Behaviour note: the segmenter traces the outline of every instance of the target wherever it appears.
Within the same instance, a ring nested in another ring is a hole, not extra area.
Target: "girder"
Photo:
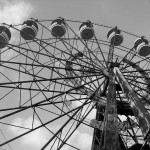
[[[117,121],[117,111],[116,94],[116,89],[115,80],[115,76],[113,72],[113,68],[111,68],[109,74],[110,72],[109,83],[107,97],[106,108],[105,112],[104,129],[104,149],[113,150],[119,150],[120,148],[119,142],[118,129],[116,125]]]
[[[114,70],[115,75],[118,81],[124,92],[130,101],[130,105],[133,111],[134,115],[138,121],[139,123],[139,125],[141,129],[144,136],[148,133],[150,124],[150,116],[148,112],[145,108],[143,103],[142,103],[138,97],[132,89],[129,84],[124,77],[120,71],[119,68],[115,67]]]

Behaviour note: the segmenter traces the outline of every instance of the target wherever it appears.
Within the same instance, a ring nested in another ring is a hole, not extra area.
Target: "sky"
[[[32,17],[36,19],[54,19],[60,16],[66,19],[70,19],[75,20],[84,21],[88,19],[92,22],[106,25],[111,26],[117,26],[121,29],[136,34],[140,36],[146,36],[150,41],[150,21],[149,17],[150,11],[150,0],[0,0],[0,23],[5,22],[9,24],[19,24],[28,18]],[[37,149],[42,146],[50,135],[43,129],[41,129],[36,132],[33,132],[33,134],[23,137],[18,144],[18,146],[15,146],[15,150],[22,150],[32,147],[32,150]],[[89,133],[77,131],[75,135],[73,136],[72,141],[76,143],[80,146],[82,150],[89,149],[90,145],[87,144],[87,141],[91,141],[92,136]],[[32,119],[29,116],[24,119],[20,116],[19,116],[12,120],[13,124],[22,126],[27,127],[31,126]],[[15,128],[9,128],[8,130],[13,134],[17,134],[23,132]],[[35,120],[35,126],[38,126],[40,124],[38,120]],[[7,146],[5,150],[11,150]],[[63,150],[68,150],[67,148]]]
[[[32,15],[38,18],[56,18],[57,16],[61,16],[65,18],[77,20],[86,20],[88,19],[94,22],[111,26],[117,26],[123,29],[140,35],[144,35],[149,36],[149,26],[150,22],[149,19],[149,15],[150,1],[148,0],[125,0],[127,1],[121,0],[61,0],[63,1],[57,0],[43,0],[45,1],[32,0],[32,2],[30,1],[34,6],[36,8],[36,12]]]

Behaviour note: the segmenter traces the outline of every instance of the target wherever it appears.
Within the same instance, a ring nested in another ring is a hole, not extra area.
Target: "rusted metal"
[[[110,71],[109,83],[107,97],[106,111],[105,115],[104,136],[104,149],[113,150],[117,150],[121,149],[118,147],[120,147],[119,142],[119,138],[117,124],[117,110],[116,93],[115,76],[113,70],[113,68],[111,68]]]
[[[101,130],[98,128],[94,128],[94,131],[92,145],[91,150],[101,150],[103,141],[103,134],[102,130]],[[99,105],[100,106],[97,105],[96,109],[97,107],[96,115],[96,119],[98,122],[102,122],[104,118],[103,114],[104,108],[105,107],[103,107]]]
[[[104,123],[104,143],[103,147],[104,149],[113,150],[120,150],[119,139],[117,124],[117,110],[116,93],[116,88],[115,79],[115,75],[113,71],[114,65],[113,61],[114,45],[110,45],[108,59],[109,65],[108,63],[109,71],[109,76],[108,87],[108,91],[106,95],[107,99],[105,112]]]
[[[123,90],[123,91],[126,96],[130,101],[130,105],[134,114],[134,115],[136,118],[138,122],[144,136],[148,133],[150,125],[150,115],[146,109],[143,104],[128,83],[120,71],[119,68],[115,67],[114,70],[115,75],[119,83]]]

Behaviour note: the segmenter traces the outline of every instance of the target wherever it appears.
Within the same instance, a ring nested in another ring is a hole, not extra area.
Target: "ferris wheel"
[[[41,150],[81,150],[85,147],[81,142],[90,146],[85,149],[94,150],[141,150],[150,149],[149,145],[150,139],[149,135],[150,125],[150,80],[149,76],[150,72],[150,47],[148,39],[143,36],[138,36],[123,30],[118,27],[111,27],[91,22],[90,20],[80,21],[70,20],[59,17],[55,19],[39,20],[31,18],[18,25],[11,25],[6,23],[0,24],[0,120],[0,149],[13,149],[23,137],[30,137],[33,133],[38,132],[46,133],[46,139],[41,146]],[[85,134],[90,137],[88,141],[80,137],[80,133]],[[23,122],[30,117],[28,124]],[[22,118],[20,121],[15,118]]]

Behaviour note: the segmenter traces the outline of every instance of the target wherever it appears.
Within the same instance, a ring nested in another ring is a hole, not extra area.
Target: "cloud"
[[[24,22],[24,19],[28,18],[34,10],[33,6],[28,2],[22,1],[16,1],[0,0],[0,22],[4,22],[12,24],[17,24],[22,23],[23,20]]]
[[[91,148],[92,140],[92,136],[86,133],[82,133],[77,130],[75,133],[75,135],[74,133],[70,141],[68,142],[71,143],[77,143],[74,145],[78,146],[79,149],[86,150],[90,150]]]
[[[39,148],[43,146],[46,142],[48,140],[49,134],[46,130],[47,129],[41,128],[39,129],[34,131],[29,134],[26,135],[21,138],[20,141],[21,144],[24,145],[36,148]],[[33,118],[31,117],[30,117],[26,119],[24,119],[20,117],[17,118],[12,121],[13,126],[14,125],[19,126],[26,128],[30,128],[31,130],[32,126],[32,122]],[[14,135],[16,136],[28,131],[24,129],[11,126],[10,128],[9,126],[9,129],[13,134]],[[34,128],[42,124],[36,119],[34,121]]]
[[[92,135],[90,135],[87,133],[82,133],[77,129],[73,134],[68,140],[67,143],[76,147],[82,150],[89,150],[91,149],[92,139]],[[64,138],[69,129],[69,127],[66,127],[63,131],[61,137],[62,135],[62,139]],[[69,146],[65,144],[64,144],[62,148],[60,149],[63,150],[67,150],[74,149]],[[53,149],[56,150],[57,150],[58,141],[56,141],[56,143],[54,145]],[[56,125],[57,127],[60,125]],[[73,129],[70,130],[70,131],[71,132]],[[55,126],[54,128],[56,129]]]
[[[27,147],[34,149],[39,149],[49,140],[52,135],[45,129],[43,128],[41,128],[37,130],[20,138],[20,143],[24,148]],[[72,144],[77,147],[83,150],[90,150],[92,141],[92,135],[90,135],[87,133],[82,133],[78,130],[75,131],[75,132],[67,142],[68,143],[72,145]],[[11,122],[11,124],[24,127],[27,128],[31,128],[32,126],[32,117],[31,117],[24,119],[21,117],[19,117],[15,119]],[[11,126],[10,125],[9,130],[15,136],[19,135],[25,132],[27,131],[24,129],[19,128]],[[51,126],[50,124],[49,129],[52,130],[54,131],[52,132],[56,132],[61,126],[57,124],[55,126]],[[63,131],[62,138],[64,138],[69,128],[69,126],[67,126]],[[36,118],[34,121],[34,127],[36,127],[40,125],[41,124]],[[62,148],[62,150],[70,150],[70,147],[66,145],[65,144]],[[58,141],[55,142],[53,149],[56,150],[57,148]],[[51,145],[50,143],[49,148]],[[48,146],[47,149],[48,150]]]
[[[47,137],[48,135],[46,131],[42,131],[44,130],[42,129],[35,131],[30,134],[29,134],[25,136],[24,137],[22,141],[21,140],[22,144],[26,145],[30,145],[30,146],[39,148],[43,146],[47,141]]]
[[[3,23],[11,24],[15,25],[23,23],[26,19],[31,17],[31,15],[35,10],[33,6],[28,2],[24,0],[0,0],[0,24]],[[18,54],[14,51],[10,49],[2,53],[1,58],[3,60],[8,60],[14,56],[15,55],[17,55]],[[11,38],[10,43],[14,43],[13,44],[18,41],[19,41],[20,36],[17,34],[21,34],[12,28],[9,28],[11,32]],[[4,68],[1,68],[0,71],[4,71]],[[6,49],[2,49],[2,51],[4,50]]]
[[[11,1],[7,0],[0,0],[0,23],[3,23],[15,25],[21,24],[26,20],[29,18],[31,18],[31,14],[35,11],[34,7],[28,2],[23,0],[15,0]],[[21,34],[12,28],[9,28],[11,32],[11,41],[10,41],[11,43],[15,41],[18,41],[19,39],[19,35],[17,33]],[[6,57],[11,58],[12,54],[13,53],[10,53],[6,55],[8,56]],[[18,26],[19,29],[22,26]],[[3,55],[5,55],[4,53]]]
[[[90,149],[92,148],[90,147],[92,143],[92,136],[88,135],[90,134],[85,133],[79,134],[81,133],[77,134],[80,136],[77,136],[78,138],[77,142],[80,148],[83,149],[87,149],[85,150]]]

